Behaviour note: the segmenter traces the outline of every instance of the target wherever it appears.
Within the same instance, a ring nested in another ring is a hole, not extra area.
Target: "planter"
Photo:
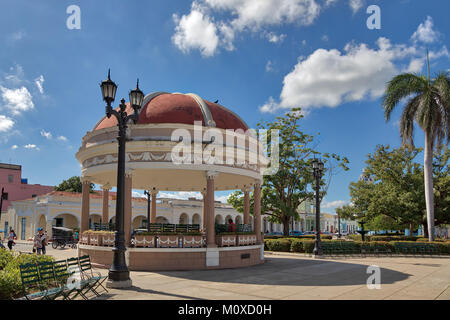
[[[203,236],[199,235],[184,235],[183,238],[183,247],[186,248],[199,248],[203,247]]]
[[[217,235],[216,238],[216,243],[219,247],[232,246],[236,246],[236,235]]]
[[[102,245],[105,246],[114,246],[115,238],[114,234],[105,234],[103,235],[102,236]]]
[[[175,235],[162,235],[158,236],[158,247],[165,248],[178,248],[179,246],[179,236]]]
[[[83,244],[88,245],[89,243],[89,234],[85,234],[81,235],[80,239],[80,243]]]
[[[97,246],[101,246],[102,244],[102,235],[98,234],[90,234],[89,237],[89,244],[92,245]]]
[[[254,234],[250,234],[246,235],[238,235],[238,246],[251,245],[255,245],[256,243],[256,235]]]
[[[132,239],[131,243],[136,247],[141,247],[152,248],[156,247],[156,237],[153,235],[136,235],[134,239]]]

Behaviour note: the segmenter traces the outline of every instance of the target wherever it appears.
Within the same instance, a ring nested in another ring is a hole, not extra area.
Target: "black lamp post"
[[[106,115],[109,119],[113,115],[116,117],[119,130],[117,139],[118,141],[118,158],[117,181],[116,219],[115,234],[115,239],[114,246],[112,250],[114,254],[113,262],[109,270],[108,279],[108,286],[118,288],[131,286],[131,281],[129,275],[129,271],[126,264],[125,257],[124,220],[124,198],[125,188],[124,184],[125,176],[125,148],[127,123],[130,119],[136,124],[139,114],[139,110],[142,106],[144,95],[142,91],[138,88],[139,80],[135,89],[129,92],[130,103],[134,111],[132,115],[127,115],[126,110],[125,99],[122,99],[118,110],[112,108],[111,104],[115,99],[117,86],[110,78],[110,73],[108,70],[108,79],[101,83],[101,87],[103,99],[107,104],[106,109]]]
[[[320,242],[320,201],[319,197],[320,185],[320,180],[323,174],[323,170],[324,166],[323,162],[319,160],[314,158],[312,161],[313,174],[316,180],[315,192],[316,202],[316,223],[315,246],[313,252],[315,256],[322,255],[322,250]]]
[[[150,201],[151,193],[146,190],[145,189],[144,193],[147,197],[147,231],[150,232]]]
[[[338,212],[337,216],[338,214],[338,238],[341,238],[341,229],[340,216]]]

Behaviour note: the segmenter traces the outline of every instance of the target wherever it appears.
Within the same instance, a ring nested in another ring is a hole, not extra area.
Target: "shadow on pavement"
[[[163,271],[154,273],[187,280],[192,280],[231,283],[270,285],[313,286],[338,286],[361,285],[367,284],[368,279],[373,272],[367,273],[368,265],[331,261],[291,258],[266,258],[265,264],[250,267],[233,269],[213,270],[183,271]],[[384,268],[380,268],[381,284],[389,284],[405,280],[411,276],[408,274]]]
[[[191,300],[204,300],[204,299],[193,297],[176,294],[148,289],[144,289],[136,286],[132,286],[131,288],[125,290],[121,288],[121,294],[126,291],[130,291],[138,293],[144,293],[158,295],[162,295],[174,298],[188,299]],[[104,293],[100,296],[95,298],[94,300],[107,300],[115,296],[116,296],[116,294],[110,293]],[[147,299],[151,297],[146,298]]]

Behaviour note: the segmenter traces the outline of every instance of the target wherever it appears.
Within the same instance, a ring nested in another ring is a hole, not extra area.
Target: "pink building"
[[[21,177],[21,165],[6,164],[0,163],[0,192],[2,187],[4,190],[4,197],[2,207],[1,209],[2,213],[6,212],[11,204],[11,201],[28,199],[34,197],[44,194],[48,193],[54,190],[54,186],[45,186],[38,184],[28,184],[26,179]]]

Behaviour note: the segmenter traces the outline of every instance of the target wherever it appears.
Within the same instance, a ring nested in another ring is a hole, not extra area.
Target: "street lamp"
[[[323,174],[324,165],[323,162],[315,158],[312,161],[313,174],[316,180],[316,188],[315,192],[316,202],[316,227],[315,242],[315,246],[313,252],[315,256],[322,255],[322,251],[320,243],[320,201],[319,197],[320,185],[320,180]]]
[[[145,189],[144,193],[147,197],[147,231],[150,232],[150,201],[151,193],[146,190]]]
[[[129,93],[130,104],[134,111],[133,114],[127,115],[126,110],[125,99],[122,99],[118,110],[112,108],[111,104],[115,99],[117,89],[117,85],[110,79],[110,71],[108,71],[108,79],[104,81],[100,84],[103,100],[107,103],[106,108],[106,115],[109,119],[113,114],[117,119],[119,130],[117,138],[118,142],[118,156],[117,179],[116,219],[115,234],[115,241],[112,250],[114,254],[113,258],[113,262],[109,270],[107,286],[115,288],[131,287],[131,281],[125,259],[124,220],[124,198],[125,188],[124,184],[125,174],[125,149],[127,122],[131,119],[135,125],[138,120],[139,113],[144,97],[143,93],[139,88],[139,81],[137,81],[136,88]]]

